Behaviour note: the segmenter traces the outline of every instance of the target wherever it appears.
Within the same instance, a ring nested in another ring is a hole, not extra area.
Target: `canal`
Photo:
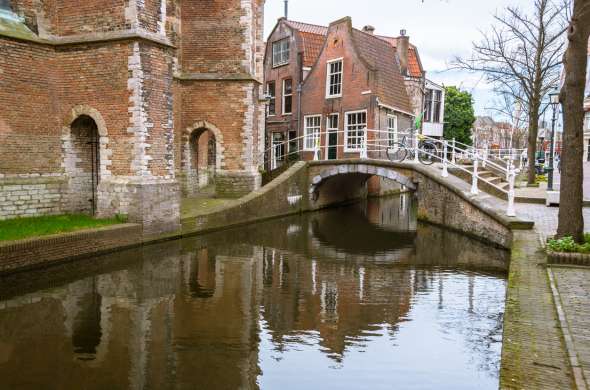
[[[251,226],[134,249],[36,271],[11,275],[0,279],[0,389],[432,389],[497,389],[508,259],[508,252],[436,227],[417,223],[410,194],[372,200],[343,208],[264,222]]]

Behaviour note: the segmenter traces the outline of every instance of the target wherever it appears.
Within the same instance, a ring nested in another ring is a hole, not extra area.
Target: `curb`
[[[571,334],[569,325],[564,310],[563,310],[561,298],[556,284],[555,277],[550,267],[547,267],[547,273],[549,280],[555,307],[564,339],[566,352],[567,352],[568,358],[573,375],[574,383],[577,390],[588,390],[587,384],[584,376],[582,367],[578,359],[578,354],[576,350],[573,338]]]

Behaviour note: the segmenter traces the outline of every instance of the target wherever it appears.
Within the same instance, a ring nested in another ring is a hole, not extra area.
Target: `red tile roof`
[[[408,74],[412,77],[422,77],[423,73],[424,73],[417,49],[414,45],[410,44],[408,52]],[[384,40],[397,49],[397,46],[399,37],[376,36],[381,39]]]
[[[305,67],[312,67],[319,56],[319,55],[324,44],[328,29],[327,27],[304,23],[288,20],[284,21],[291,27],[299,31],[303,40],[304,52],[304,57],[303,62]]]
[[[353,28],[353,38],[360,56],[373,68],[377,71],[377,91],[374,91],[380,99],[381,103],[391,106],[401,111],[411,113],[412,110],[405,86],[405,82],[396,61],[396,52],[394,47],[387,42],[371,34]]]

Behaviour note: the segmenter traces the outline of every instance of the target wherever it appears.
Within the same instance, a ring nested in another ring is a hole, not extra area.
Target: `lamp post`
[[[550,151],[550,164],[548,169],[549,173],[548,182],[548,191],[553,191],[554,177],[554,159],[555,137],[555,128],[557,108],[560,103],[559,95],[559,91],[556,87],[552,92],[549,93],[550,101],[553,110],[552,115],[552,121]]]

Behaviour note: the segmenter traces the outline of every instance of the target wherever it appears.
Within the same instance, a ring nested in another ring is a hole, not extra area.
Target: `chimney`
[[[284,18],[287,19],[288,19],[288,0],[284,0]]]
[[[403,76],[408,76],[408,60],[409,42],[409,38],[406,34],[406,30],[403,28],[400,32],[400,35],[398,39],[397,50],[400,63],[400,69]]]
[[[374,35],[375,29],[376,28],[370,25],[367,25],[363,27],[362,31],[369,34]]]

